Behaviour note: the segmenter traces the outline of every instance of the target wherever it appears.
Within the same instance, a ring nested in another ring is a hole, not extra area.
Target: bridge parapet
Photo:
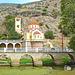
[[[64,49],[63,51],[62,50],[61,48],[57,50],[55,48],[54,50],[51,48],[0,48],[0,52],[70,52],[74,52],[70,50],[65,49],[67,50]]]

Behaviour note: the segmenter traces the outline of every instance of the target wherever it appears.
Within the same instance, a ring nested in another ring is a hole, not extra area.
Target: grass
[[[0,59],[0,61],[6,61],[11,62],[11,58],[7,58],[9,59]]]
[[[20,63],[28,63],[32,62],[32,59],[21,58],[20,61]]]
[[[67,62],[69,61],[69,58],[68,57],[64,57],[63,56],[62,61]]]
[[[50,62],[52,60],[48,58],[44,58],[46,59],[41,59],[42,62]]]
[[[42,69],[43,68],[33,67],[3,67],[5,68],[1,67],[3,68],[0,67],[0,75],[48,75],[48,73],[47,69],[43,69],[45,68]]]
[[[50,67],[0,67],[0,75],[75,75],[75,70],[70,71],[58,70],[50,69]]]

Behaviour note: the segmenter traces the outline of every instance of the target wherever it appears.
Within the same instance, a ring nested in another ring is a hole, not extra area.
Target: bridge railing
[[[65,49],[62,51],[61,47],[60,49],[48,48],[14,48],[16,49],[12,48],[0,48],[0,52],[72,52],[74,52],[68,49]]]

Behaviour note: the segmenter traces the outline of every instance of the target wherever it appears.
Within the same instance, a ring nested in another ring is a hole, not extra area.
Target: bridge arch
[[[51,61],[54,61],[54,59],[53,55],[49,54],[44,54],[41,58],[41,59],[46,58],[51,58]]]
[[[1,43],[0,46],[0,48],[6,48],[6,44],[5,43]]]
[[[72,54],[68,54],[70,58],[70,61],[73,61],[74,59],[73,55]]]
[[[11,57],[7,54],[0,54],[0,58],[7,59]]]
[[[32,59],[32,62],[29,63],[33,63],[34,66],[34,61],[33,57],[29,54],[23,54],[25,55],[21,55],[20,58],[20,59],[23,58],[28,59]]]

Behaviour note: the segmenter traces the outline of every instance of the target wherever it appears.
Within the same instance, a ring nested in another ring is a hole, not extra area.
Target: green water
[[[51,69],[51,67],[32,67],[28,66],[30,67],[26,66],[28,67],[0,67],[0,75],[75,75],[75,70],[69,71],[64,71],[62,67],[62,69],[58,68],[60,69]]]

